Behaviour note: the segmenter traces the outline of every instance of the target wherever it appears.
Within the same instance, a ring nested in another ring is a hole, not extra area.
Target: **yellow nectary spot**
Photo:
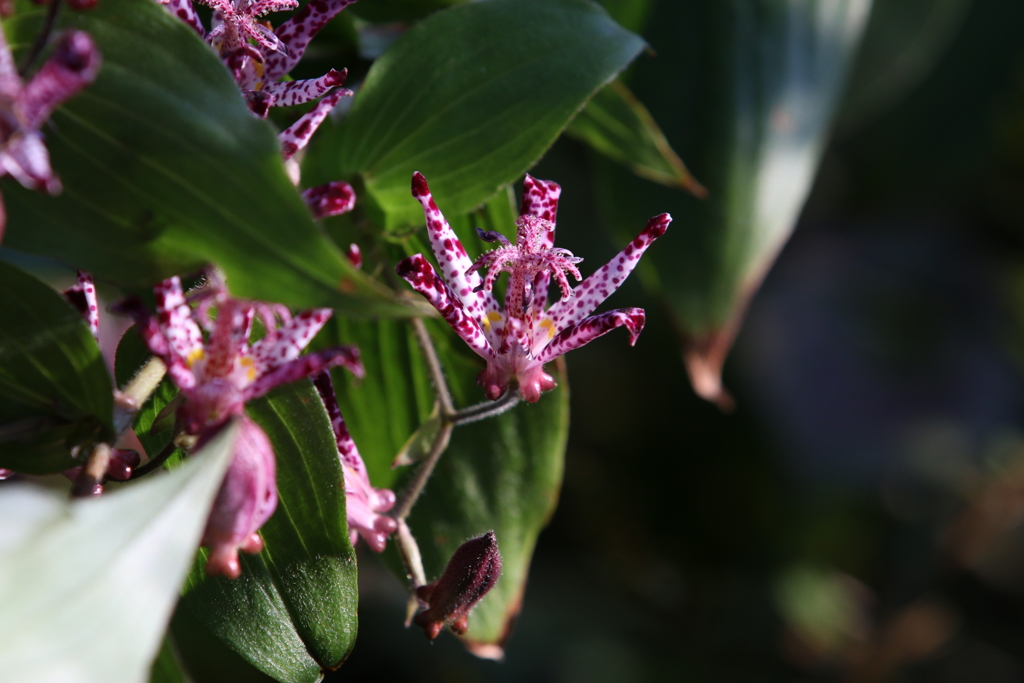
[[[501,322],[503,318],[502,314],[496,311],[492,311],[487,314],[483,321],[485,327],[488,332],[490,332],[493,323]]]
[[[547,335],[549,340],[555,336],[555,330],[553,321],[547,317],[539,322],[539,327],[543,328],[547,328]]]
[[[247,369],[246,376],[250,382],[255,380],[257,372],[255,367],[255,363],[252,357],[247,355],[238,360],[240,366]]]
[[[199,361],[205,359],[205,350],[201,347],[195,349],[189,353],[186,359],[186,365],[191,369],[194,364]]]

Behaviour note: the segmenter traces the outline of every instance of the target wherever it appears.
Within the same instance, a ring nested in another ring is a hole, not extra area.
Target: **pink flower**
[[[373,551],[380,552],[384,550],[387,537],[397,529],[396,520],[383,515],[395,505],[396,497],[391,490],[374,488],[370,483],[366,467],[341,415],[329,373],[323,372],[314,377],[314,382],[331,420],[343,469],[346,500],[347,519],[351,543],[355,545],[361,535]]]
[[[0,31],[0,175],[10,175],[26,188],[56,194],[61,190],[60,182],[50,165],[49,157],[40,130],[55,109],[93,81],[98,73],[101,61],[100,55],[89,35],[81,31],[70,31],[60,40],[52,55],[30,80],[23,82],[18,72],[4,35]],[[0,237],[4,226],[3,212],[0,208]]]
[[[201,298],[195,311],[184,298],[179,277],[172,277],[156,286],[157,316],[150,316],[136,306],[125,307],[139,322],[140,333],[152,352],[165,362],[169,374],[185,399],[178,413],[187,432],[197,434],[209,427],[219,425],[232,415],[240,415],[246,402],[263,395],[277,386],[311,376],[327,368],[340,364],[358,376],[364,375],[357,348],[349,346],[338,347],[303,356],[299,355],[332,314],[331,309],[313,309],[292,317],[285,306],[234,299],[220,285]],[[266,329],[265,336],[251,345],[249,339],[255,315],[260,317]],[[209,310],[215,305],[217,310],[216,320],[210,320]],[[209,331],[209,340],[204,343],[202,329]]]
[[[187,433],[198,434],[200,446],[232,416],[238,416],[241,428],[230,466],[212,508],[202,543],[210,548],[206,572],[235,578],[239,575],[238,550],[254,553],[263,549],[258,530],[274,511],[277,500],[274,455],[270,441],[260,427],[243,415],[245,402],[260,397],[276,386],[312,376],[338,364],[361,377],[364,373],[356,347],[342,346],[303,356],[299,355],[331,315],[331,309],[316,309],[292,316],[284,306],[233,299],[218,282],[199,295],[195,310],[185,298],[179,278],[173,277],[156,286],[157,316],[149,316],[138,302],[129,302],[121,307],[136,318],[141,336],[154,354],[161,358],[184,400],[178,411],[179,420]],[[257,314],[265,327],[265,336],[250,345],[249,338]],[[203,340],[203,330],[208,331],[208,341]],[[209,314],[216,307],[215,320]]]
[[[543,371],[543,365],[623,325],[629,330],[631,345],[635,343],[645,323],[644,309],[626,308],[589,316],[624,281],[651,243],[665,233],[672,217],[663,213],[650,219],[645,229],[618,255],[572,290],[565,273],[581,278],[575,264],[582,261],[564,249],[554,248],[555,219],[560,191],[558,184],[526,176],[516,244],[499,234],[479,231],[483,240],[500,242],[502,246],[472,262],[434,201],[425,178],[420,173],[413,174],[412,193],[424,208],[429,240],[445,278],[440,277],[421,253],[401,261],[395,271],[425,297],[466,343],[488,363],[476,380],[490,400],[498,399],[515,383],[525,400],[536,403],[542,393],[555,387],[554,379]],[[510,274],[503,307],[493,294],[493,285],[501,271]],[[548,287],[552,274],[560,284],[561,299],[547,307]],[[485,280],[476,272],[487,269]]]
[[[195,29],[217,52],[234,77],[250,108],[258,116],[265,119],[271,107],[296,105],[321,100],[278,136],[283,159],[289,163],[294,182],[298,185],[298,167],[290,158],[307,145],[318,128],[341,99],[353,95],[352,91],[342,87],[347,76],[347,70],[331,70],[320,78],[280,81],[300,61],[309,43],[326,24],[355,0],[312,0],[294,13],[291,18],[273,29],[260,19],[264,14],[297,8],[298,0],[198,0],[214,10],[212,31],[206,32],[190,0],[157,0],[170,12]],[[352,186],[341,180],[308,189],[303,195],[315,218],[325,218],[350,211],[356,201]]]
[[[239,550],[249,553],[259,553],[263,548],[263,541],[258,531],[276,509],[277,502],[275,457],[271,443],[262,429],[247,417],[243,416],[239,419],[239,431],[234,446],[234,453],[227,472],[213,504],[202,539],[201,544],[210,548],[205,571],[210,575],[223,575],[233,579],[240,575]],[[215,430],[209,430],[196,446],[200,448]]]

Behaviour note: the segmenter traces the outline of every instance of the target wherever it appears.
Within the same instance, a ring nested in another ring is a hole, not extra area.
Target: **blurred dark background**
[[[671,324],[659,302],[632,280],[609,303],[647,307],[648,326],[634,350],[615,334],[571,355],[572,423],[562,503],[538,545],[522,615],[502,663],[474,659],[449,633],[429,644],[419,631],[402,628],[405,592],[375,556],[361,555],[360,638],[337,680],[607,682],[654,681],[917,681],[998,683],[1024,680],[1024,382],[1024,38],[1024,4],[1017,0],[924,2],[879,1],[815,184],[792,239],[755,297],[724,374],[738,408],[728,415],[692,395]],[[559,243],[585,255],[591,270],[620,248],[596,213],[593,180],[596,158],[577,142],[560,141],[532,173],[563,185]],[[661,0],[641,30],[658,54],[635,65],[632,83],[683,158],[694,135],[674,124],[671,94],[655,92],[659,76],[686,47],[675,34],[676,2]],[[941,6],[916,50],[880,71],[877,52],[900,44],[900,33],[922,5]]]

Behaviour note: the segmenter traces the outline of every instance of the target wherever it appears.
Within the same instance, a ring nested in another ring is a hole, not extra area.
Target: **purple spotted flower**
[[[581,260],[564,249],[554,248],[555,219],[560,191],[558,184],[526,176],[516,244],[497,233],[479,231],[483,240],[502,244],[473,263],[432,198],[426,179],[419,172],[413,175],[412,193],[424,208],[429,240],[444,277],[440,276],[421,253],[405,259],[397,265],[396,272],[429,301],[454,330],[488,364],[476,379],[490,400],[500,398],[514,382],[525,400],[536,403],[542,392],[554,388],[555,380],[542,370],[545,364],[620,326],[627,327],[633,345],[645,324],[645,312],[639,308],[618,309],[597,315],[590,315],[627,277],[651,243],[665,233],[672,217],[663,213],[650,219],[645,229],[614,258],[573,290],[565,273],[580,277],[575,264]],[[502,271],[510,274],[503,307],[493,294],[493,285]],[[547,307],[548,286],[553,275],[559,284],[562,298]],[[479,271],[486,271],[486,278],[481,278]]]
[[[396,498],[392,490],[375,488],[371,485],[364,462],[340,412],[329,373],[323,372],[314,378],[314,384],[323,401],[333,427],[344,474],[347,518],[351,542],[353,546],[361,535],[372,550],[379,553],[384,550],[387,537],[397,529],[397,521],[385,515],[395,504]]]
[[[52,55],[34,75],[25,83],[19,75],[5,37],[0,30],[0,175],[9,175],[26,188],[56,194],[61,191],[61,183],[51,167],[48,154],[40,130],[55,109],[93,81],[98,73],[101,61],[100,55],[89,35],[81,31],[71,31],[61,38]],[[0,204],[0,238],[5,224],[2,208]]]
[[[185,398],[178,416],[187,433],[198,434],[208,427],[219,425],[232,415],[241,415],[245,402],[264,395],[274,387],[314,375],[324,369],[340,364],[358,376],[364,374],[357,349],[348,345],[301,356],[301,352],[330,317],[331,309],[314,309],[292,316],[284,306],[231,298],[222,286],[214,286],[200,298],[194,311],[184,296],[179,277],[171,277],[155,287],[157,316],[150,316],[136,306],[125,307],[139,322],[140,333],[152,352],[166,363],[169,375]],[[254,318],[258,315],[267,329],[264,337],[250,345],[249,340]],[[216,306],[216,319],[211,318],[209,310]],[[210,334],[204,343],[203,328]]]
[[[278,135],[282,154],[294,182],[298,184],[298,167],[291,158],[306,146],[320,125],[343,97],[352,96],[352,91],[342,87],[347,76],[347,70],[331,70],[320,78],[286,81],[280,81],[299,62],[310,42],[327,23],[356,0],[311,0],[275,29],[261,19],[265,14],[298,8],[298,0],[198,0],[214,10],[212,28],[208,33],[202,25],[191,0],[157,0],[169,11],[197,31],[217,52],[234,77],[250,109],[264,119],[271,107],[298,105],[320,99],[312,109]],[[316,219],[337,215],[351,210],[355,201],[354,189],[345,181],[336,181],[307,190],[303,195]]]
[[[272,513],[276,504],[276,483],[272,447],[263,431],[243,415],[244,404],[280,385],[309,377],[338,364],[361,377],[364,373],[357,348],[345,345],[306,355],[299,355],[329,318],[331,309],[315,309],[293,316],[284,306],[234,299],[216,282],[198,297],[194,310],[184,296],[179,278],[173,277],[155,287],[157,314],[151,317],[136,300],[121,307],[136,318],[141,336],[154,354],[161,358],[184,400],[178,410],[178,420],[187,433],[198,435],[202,444],[230,418],[237,415],[242,425],[234,456],[212,511],[203,542],[211,549],[206,571],[234,577],[238,575],[237,551],[258,552],[262,545],[256,532]],[[255,317],[260,316],[266,335],[250,345],[249,341]]]

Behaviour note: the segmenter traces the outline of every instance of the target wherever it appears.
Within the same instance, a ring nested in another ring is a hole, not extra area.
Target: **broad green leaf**
[[[0,516],[4,521],[0,541],[0,599],[5,607],[0,613],[0,670],[5,682],[71,681],[138,682],[147,680],[183,580],[200,539],[210,507],[232,452],[235,430],[228,427],[191,462],[173,473],[159,474],[96,499],[69,501],[61,493],[25,484],[5,485],[0,492]]]
[[[112,384],[98,347],[81,316],[51,287],[13,266],[0,261],[0,445],[0,466],[35,474],[59,471],[75,465],[71,452],[112,436]]]
[[[212,261],[224,270],[233,293],[303,307],[324,304],[355,315],[401,311],[386,291],[355,269],[313,223],[307,207],[287,177],[272,126],[250,114],[229,73],[192,29],[150,0],[123,0],[102,4],[88,12],[62,12],[63,25],[84,29],[94,38],[103,56],[103,67],[96,82],[55,113],[47,133],[47,147],[65,189],[59,198],[27,191],[8,179],[3,182],[3,195],[9,214],[4,246],[53,256],[108,281],[141,288],[172,274],[192,272]],[[37,32],[41,9],[4,22],[16,42],[27,45]]]
[[[648,282],[657,282],[675,314],[691,379],[698,394],[726,406],[730,400],[721,387],[720,370],[743,317],[742,313],[792,231],[813,181],[843,84],[871,8],[871,0],[811,0],[801,2],[703,0],[697,4],[671,3],[659,5],[649,35],[660,56],[647,74],[639,68],[631,85],[661,123],[671,121],[689,162],[710,193],[702,203],[677,193],[652,190],[621,172],[607,168],[599,195],[606,203],[605,212],[620,234],[635,235],[645,218],[655,212],[669,211],[676,223],[648,256]],[[701,54],[703,68],[697,70],[690,57]]]
[[[338,667],[348,655],[355,642],[357,595],[355,554],[348,540],[342,472],[336,445],[327,414],[310,381],[301,381],[279,388],[265,398],[248,404],[247,413],[267,432],[277,455],[278,509],[261,531],[266,547],[259,556],[243,556],[243,576],[236,581],[204,577],[200,561],[190,575],[184,604],[215,634],[255,667],[281,681],[318,681],[322,670]]]
[[[689,172],[647,110],[621,81],[615,81],[598,92],[566,129],[567,134],[584,142],[610,158],[625,165],[638,175],[652,181],[686,190],[699,197],[706,197],[706,191]]]
[[[372,67],[347,119],[311,152],[306,169],[320,179],[360,175],[366,189],[363,199],[371,202],[386,228],[396,228],[422,221],[422,211],[410,195],[411,172],[420,171],[428,178],[435,196],[450,214],[465,213],[490,198],[534,164],[593,93],[610,80],[634,58],[644,44],[640,38],[616,25],[600,7],[587,0],[489,0],[462,5],[434,14],[405,33]]]

